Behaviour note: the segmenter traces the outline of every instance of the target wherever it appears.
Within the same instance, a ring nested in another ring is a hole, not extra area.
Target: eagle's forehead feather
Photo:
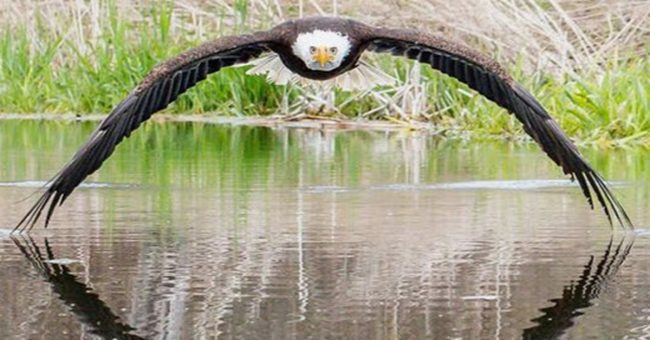
[[[299,33],[297,39],[297,40],[304,39],[312,39],[333,40],[342,40],[340,39],[348,40],[345,34],[341,32],[328,30],[315,29],[313,30]]]
[[[321,30],[314,30],[309,32],[301,32],[297,37],[293,47],[295,52],[299,49],[309,48],[311,46],[321,46],[336,47],[341,51],[346,51],[350,49],[351,44],[347,36],[340,32]]]

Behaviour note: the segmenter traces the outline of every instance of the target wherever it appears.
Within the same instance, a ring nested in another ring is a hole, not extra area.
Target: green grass
[[[66,37],[66,32],[53,33],[45,27],[31,27],[39,36],[38,48],[26,28],[2,30],[0,34],[0,112],[23,113],[106,113],[123,98],[156,63],[203,42],[190,32],[173,30],[171,4],[150,9],[145,21],[122,20],[113,4],[107,7],[107,20],[99,27],[100,37],[82,48]],[[572,76],[552,76],[543,72],[527,74],[519,63],[508,68],[515,78],[536,95],[567,132],[582,142],[606,146],[637,145],[650,146],[650,98],[650,60],[640,57],[611,62],[605,69]],[[359,94],[339,93],[336,98],[342,114],[351,118],[361,116],[375,119],[424,120],[432,122],[452,135],[469,132],[474,137],[502,137],[517,138],[523,135],[520,124],[503,110],[481,97],[465,86],[426,67],[422,67],[422,75],[427,84],[426,103],[418,112],[397,116],[389,107],[368,115],[364,114],[382,105],[371,95],[355,98]],[[180,98],[164,112],[193,114],[209,112],[220,115],[237,116],[266,115],[277,113],[283,101],[294,104],[301,94],[301,89],[280,87],[269,84],[261,77],[247,76],[244,68],[229,68],[215,74]],[[414,64],[389,57],[380,57],[377,62],[386,70],[395,70],[401,79],[406,79]],[[246,24],[247,4],[240,1],[236,7],[241,24],[217,35],[230,34],[250,30]],[[387,90],[383,97],[393,100],[392,94],[399,89],[400,85]],[[396,100],[397,107],[406,105]]]

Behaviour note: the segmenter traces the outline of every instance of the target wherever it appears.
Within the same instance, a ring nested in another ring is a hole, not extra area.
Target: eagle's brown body
[[[285,22],[269,30],[246,35],[219,38],[183,53],[156,66],[122,102],[118,104],[71,160],[50,182],[46,191],[14,230],[30,230],[47,206],[46,226],[57,204],[61,204],[86,177],[98,169],[121,141],[154,113],[166,107],[180,95],[208,76],[224,67],[244,63],[265,53],[276,53],[288,69],[303,77],[316,80],[326,80],[340,75],[356,67],[363,52],[389,53],[418,61],[460,81],[513,114],[523,125],[524,129],[541,147],[547,155],[578,183],[592,207],[594,198],[598,200],[610,220],[612,215],[623,226],[632,226],[631,221],[602,178],[582,157],[575,146],[537,100],[509,76],[500,65],[493,60],[461,44],[429,34],[412,30],[377,28],[353,20],[331,17],[313,17]],[[335,32],[348,40],[349,49],[337,67],[327,71],[311,68],[304,59],[294,53],[293,45],[300,35],[316,31]]]
[[[267,51],[275,51],[289,69],[303,77],[316,80],[326,80],[337,76],[355,67],[363,51],[367,48],[372,39],[380,35],[397,42],[411,42],[425,46],[437,46],[441,49],[467,58],[503,77],[509,79],[507,75],[496,61],[460,44],[435,36],[412,30],[376,28],[354,20],[332,17],[310,17],[285,22],[267,31],[262,31],[240,36],[231,36],[220,38],[183,53],[156,66],[141,83],[140,87],[145,87],[157,79],[165,77],[171,72],[202,57],[214,55],[224,51],[247,45],[255,44]],[[341,66],[332,71],[326,72],[309,70],[301,60],[292,53],[291,46],[301,32],[309,32],[315,30],[344,32],[351,42],[354,48]]]

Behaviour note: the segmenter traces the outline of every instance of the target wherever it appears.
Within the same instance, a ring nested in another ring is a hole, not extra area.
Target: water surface
[[[497,142],[473,143],[449,142],[418,133],[350,132],[217,126],[205,124],[149,124],[116,150],[116,154],[56,211],[50,229],[36,228],[30,237],[8,237],[7,232],[35,199],[18,202],[36,190],[65,163],[94,127],[92,123],[1,121],[0,130],[0,338],[159,338],[292,339],[553,338],[637,338],[650,335],[650,238],[648,216],[650,161],[643,150],[584,150],[587,158],[608,178],[640,230],[635,235],[612,231],[601,211],[590,211],[579,191],[534,145]]]

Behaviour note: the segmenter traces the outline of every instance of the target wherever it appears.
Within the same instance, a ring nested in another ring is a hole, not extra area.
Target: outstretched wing
[[[156,66],[128,96],[112,110],[68,163],[49,181],[45,192],[14,229],[14,231],[31,230],[49,203],[45,223],[46,228],[56,206],[61,204],[84,179],[98,169],[112,153],[117,145],[128,136],[154,113],[165,108],[181,94],[221,68],[248,61],[264,52],[269,51],[271,46],[276,43],[269,32],[259,32],[254,34],[221,38],[185,52]]]
[[[397,56],[403,56],[429,65],[435,69],[459,80],[516,116],[523,125],[524,129],[541,147],[546,154],[569,175],[578,182],[584,194],[593,210],[593,194],[598,199],[611,224],[613,214],[622,227],[634,227],[621,204],[615,198],[603,179],[587,162],[580,154],[577,148],[561,129],[559,125],[530,93],[514,81],[495,61],[459,44],[437,37],[410,30],[365,28],[361,35],[369,51],[390,53]]]

